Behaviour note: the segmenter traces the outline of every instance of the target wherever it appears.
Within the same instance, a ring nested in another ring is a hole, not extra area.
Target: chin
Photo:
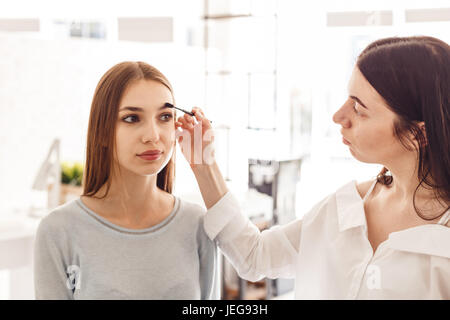
[[[146,168],[127,168],[127,171],[137,176],[149,176],[156,175],[159,171],[156,169],[150,167]]]
[[[158,162],[148,166],[148,167],[142,170],[143,172],[144,170],[146,176],[156,175],[160,173],[167,165],[167,163],[170,161],[158,161]]]
[[[164,168],[164,166],[162,166],[162,163],[158,161],[158,163],[150,164],[145,167],[147,168],[141,168],[140,170],[142,175],[148,176],[155,175],[156,175],[161,172]]]
[[[349,150],[351,154],[357,161],[365,163],[375,163],[369,159],[358,154],[353,151],[352,148],[349,148]]]
[[[158,174],[162,169],[161,164],[163,164],[159,161],[155,162],[157,163],[148,163],[143,165],[141,164],[130,163],[129,165],[125,166],[121,166],[121,169],[133,175],[142,176],[150,176]]]

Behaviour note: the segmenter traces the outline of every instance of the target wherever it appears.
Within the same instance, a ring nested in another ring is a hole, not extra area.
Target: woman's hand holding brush
[[[207,209],[211,208],[214,204],[218,202],[228,191],[226,183],[214,158],[214,149],[213,145],[214,135],[210,122],[205,116],[203,112],[200,108],[194,107],[192,111],[193,116],[187,113],[177,119],[175,123],[176,127],[181,129],[181,133],[178,134],[178,141],[185,157],[189,162],[197,181],[204,201]]]
[[[175,123],[177,130],[177,140],[184,155],[191,166],[206,165],[211,164],[215,162],[214,155],[213,140],[214,142],[214,133],[210,121],[205,116],[203,112],[200,108],[194,107],[191,112],[176,108],[186,113],[184,115],[179,117]]]

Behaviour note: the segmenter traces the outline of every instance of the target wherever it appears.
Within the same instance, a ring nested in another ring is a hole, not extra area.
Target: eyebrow
[[[118,111],[121,111],[128,110],[136,112],[144,112],[144,109],[140,107],[130,106],[125,106]],[[165,105],[167,104],[163,104],[158,110],[160,110],[168,108],[170,109],[171,108]]]
[[[365,108],[368,109],[367,107],[358,97],[350,95],[349,97],[356,101]]]

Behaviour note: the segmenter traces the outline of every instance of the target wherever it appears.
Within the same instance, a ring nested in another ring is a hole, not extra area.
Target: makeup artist
[[[213,157],[213,152],[207,153],[208,162],[199,164],[193,163],[192,150],[187,158],[198,182],[207,210],[204,226],[207,235],[215,241],[242,278],[253,281],[264,278],[295,278],[296,284],[295,295],[296,299],[450,299],[450,104],[450,49],[447,43],[433,37],[396,37],[377,40],[366,47],[358,57],[348,85],[348,97],[333,116],[333,121],[340,125],[344,143],[356,159],[362,162],[383,164],[383,168],[376,178],[363,183],[349,182],[319,202],[301,219],[260,232],[241,211],[237,200],[229,190]],[[177,126],[192,134],[200,126],[204,132],[211,132],[211,125],[201,110],[194,107],[195,120],[186,114],[178,119]],[[211,144],[209,137],[203,141],[202,148],[208,148]]]

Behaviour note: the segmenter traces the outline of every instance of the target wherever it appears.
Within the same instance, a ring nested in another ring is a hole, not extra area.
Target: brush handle
[[[194,116],[194,113],[190,112],[180,108],[174,106],[174,108],[188,114],[192,116]]]

